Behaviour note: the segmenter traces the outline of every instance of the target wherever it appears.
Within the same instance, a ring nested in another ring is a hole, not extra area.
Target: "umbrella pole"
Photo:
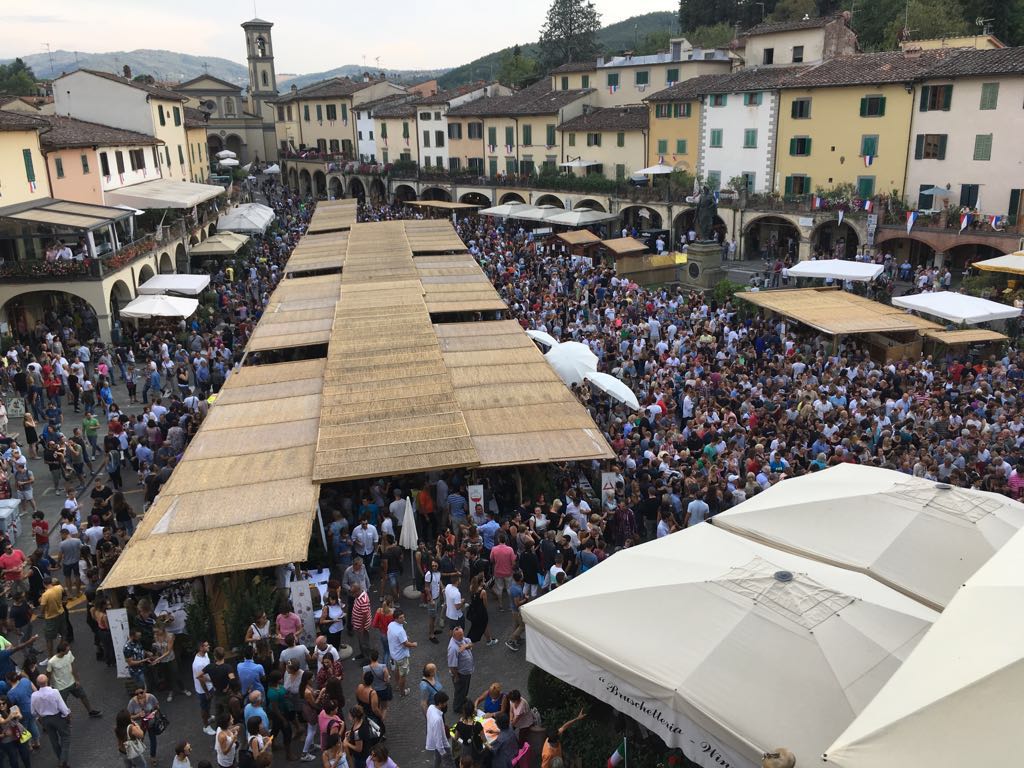
[[[415,550],[410,550],[410,574],[412,578],[412,582],[404,588],[403,593],[406,598],[415,600],[420,598],[422,592],[416,588],[415,575]]]

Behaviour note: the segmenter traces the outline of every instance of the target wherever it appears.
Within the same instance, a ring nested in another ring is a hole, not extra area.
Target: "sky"
[[[53,49],[102,52],[150,48],[221,57],[245,63],[244,39],[239,24],[255,16],[273,22],[276,72],[298,74],[322,71],[345,64],[376,66],[398,69],[423,69],[458,66],[497,49],[536,40],[551,0],[516,0],[496,3],[479,0],[388,0],[384,2],[312,0],[256,1],[248,0],[178,0],[158,3],[150,0],[48,0],[38,6],[15,0],[3,0],[3,22],[0,26],[0,59],[45,52],[47,42]],[[593,0],[605,25],[647,12],[676,10],[676,0]]]

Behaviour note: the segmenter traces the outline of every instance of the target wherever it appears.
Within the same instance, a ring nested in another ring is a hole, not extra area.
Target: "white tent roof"
[[[210,237],[206,240],[190,249],[191,256],[223,256],[235,254],[250,240],[250,236],[227,231],[222,231]]]
[[[596,161],[583,160],[582,157],[574,160],[563,162],[559,164],[559,167],[570,168],[584,168],[600,164]]]
[[[190,274],[160,274],[151,278],[139,286],[138,290],[139,294],[162,294],[169,293],[193,296],[201,294],[210,283],[210,275]]]
[[[598,359],[591,349],[586,345],[579,342],[570,341],[558,343],[548,349],[544,355],[545,359],[567,386],[578,385],[582,384],[585,373],[597,371]]]
[[[275,217],[274,209],[258,203],[246,203],[238,206],[220,217],[217,223],[217,230],[222,231],[227,231],[247,233],[265,232]]]
[[[541,221],[546,221],[553,216],[561,214],[565,212],[563,209],[553,205],[541,205],[539,206],[529,206],[517,210],[511,214],[511,218],[522,220]]]
[[[976,324],[989,321],[1019,317],[1021,310],[1008,305],[973,296],[947,291],[941,291],[907,296],[895,297],[892,300],[893,305],[941,318],[956,323]]]
[[[826,764],[846,768],[903,768],[910,766],[953,768],[1018,765],[1024,706],[1024,533],[1019,533],[968,580],[900,669],[896,671],[871,702],[828,750]]]
[[[198,299],[170,296],[163,294],[157,295],[140,295],[120,310],[120,314],[125,317],[146,319],[156,317],[173,317],[186,318],[192,315],[198,307]]]
[[[620,214],[612,214],[604,212],[591,210],[579,209],[580,210],[566,211],[550,216],[545,219],[545,223],[556,225],[575,227],[584,227],[596,223],[613,220],[618,218]]]
[[[515,202],[501,204],[493,207],[483,209],[478,212],[481,216],[490,216],[498,218],[506,218],[515,216],[518,211],[525,211],[534,207],[525,203]]]
[[[166,179],[158,179],[124,187],[104,193],[107,204],[120,205],[141,209],[157,209],[164,208],[187,209],[225,193],[225,188],[218,185],[212,185]]]
[[[527,631],[527,659],[631,716],[702,766],[745,768],[759,764],[763,752],[780,745],[793,750],[801,764],[811,765],[868,703],[937,618],[937,613],[864,575],[776,550],[704,524],[617,553],[596,567],[523,607]]]
[[[862,571],[938,609],[946,605],[960,586],[1024,525],[1024,505],[1003,495],[948,486],[887,469],[851,464],[840,464],[826,470],[785,480],[713,519],[715,525],[775,546],[834,564]]]
[[[838,259],[801,261],[789,269],[789,275],[793,277],[816,278],[829,278],[847,281],[861,281],[868,282],[878,277],[885,270],[883,265]]]

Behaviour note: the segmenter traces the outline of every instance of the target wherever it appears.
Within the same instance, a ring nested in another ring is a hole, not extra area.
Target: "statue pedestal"
[[[687,263],[677,266],[677,280],[686,287],[704,290],[711,290],[720,282],[726,278],[727,274],[722,265],[722,248],[720,244],[713,242],[696,242],[689,245],[687,251]]]

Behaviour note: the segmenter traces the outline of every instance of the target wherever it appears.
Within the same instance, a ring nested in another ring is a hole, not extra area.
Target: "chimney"
[[[130,80],[132,79],[132,72],[130,66],[126,64],[123,68],[123,75],[125,79]]]
[[[292,84],[290,88],[290,90],[293,95],[297,93],[298,89],[296,84]]]
[[[363,82],[366,83],[370,82],[371,78],[369,72],[364,72],[363,75]]]
[[[603,56],[597,58],[596,62],[596,66],[598,67],[602,66],[605,62],[605,60]]]

